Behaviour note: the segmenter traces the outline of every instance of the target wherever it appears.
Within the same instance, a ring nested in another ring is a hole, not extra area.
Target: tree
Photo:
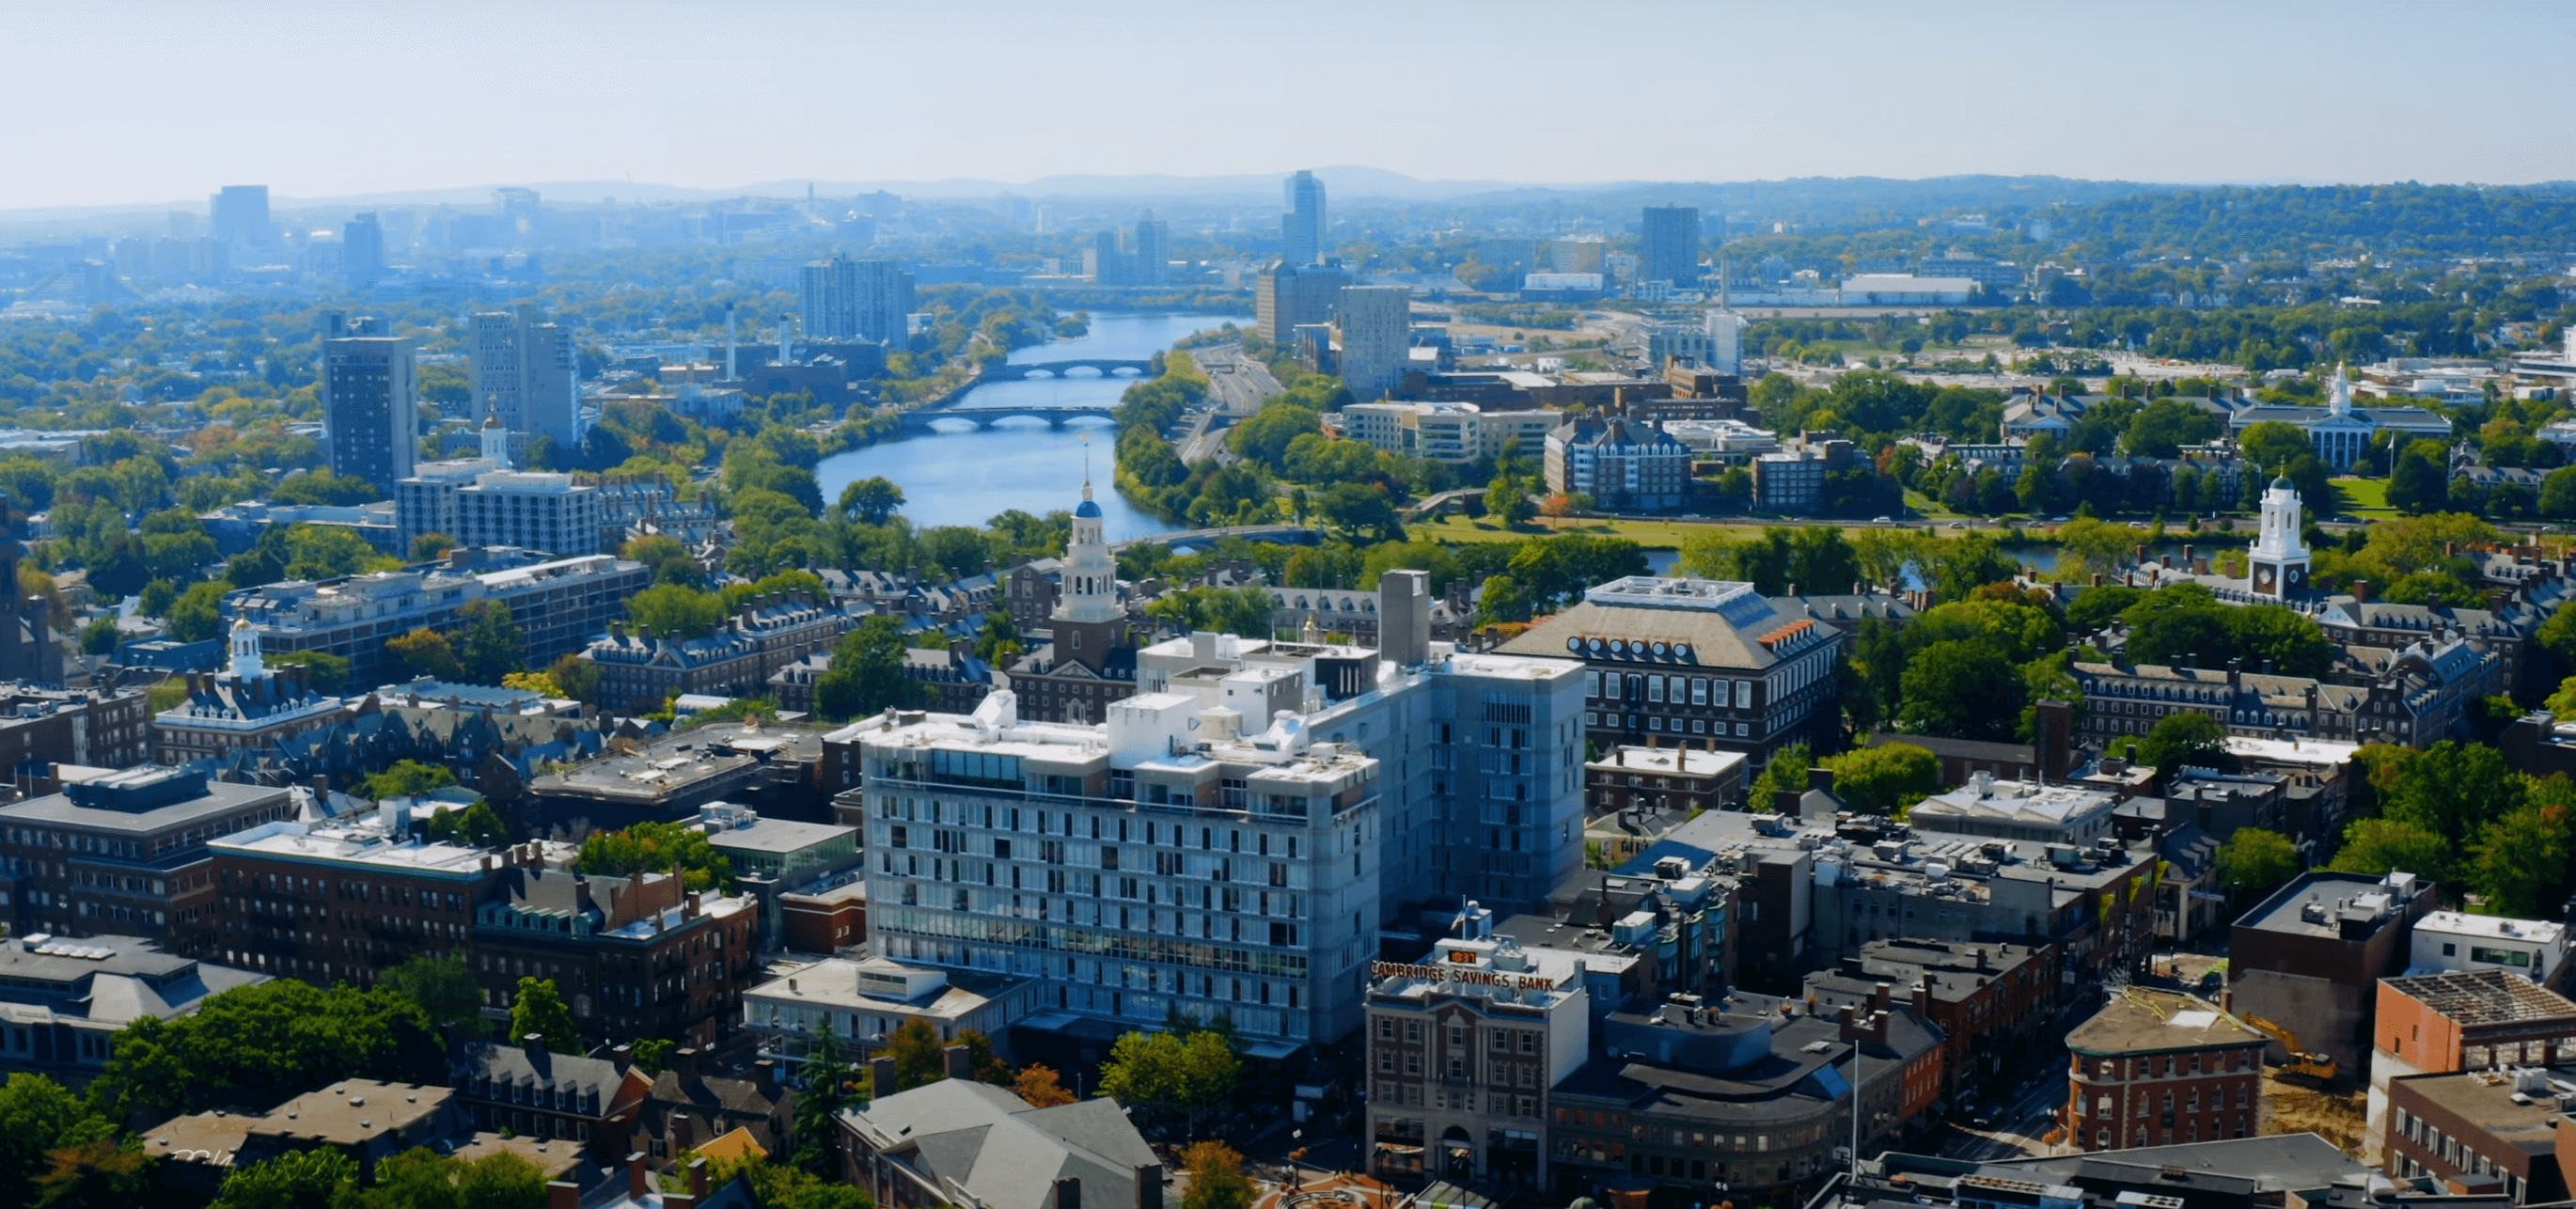
[[[2390,505],[2410,514],[2421,514],[2439,512],[2450,506],[2448,479],[2438,459],[2411,447],[2399,456],[2391,471],[2386,495]]]
[[[48,1077],[21,1072],[11,1074],[0,1088],[0,1190],[0,1203],[16,1205],[29,1203],[24,1195],[51,1166],[47,1153],[57,1148],[110,1138],[116,1132],[110,1122],[91,1113],[81,1099]]]
[[[316,649],[311,650],[284,652],[264,656],[264,663],[275,666],[300,666],[306,668],[310,685],[318,694],[336,694],[347,687],[353,664],[349,658]]]
[[[519,1155],[503,1152],[470,1161],[440,1154],[426,1146],[379,1160],[373,1186],[339,1201],[334,1209],[542,1209],[547,1204],[546,1177],[540,1168]]]
[[[1486,511],[1506,528],[1516,528],[1528,522],[1535,513],[1527,480],[1505,471],[1497,475],[1488,485],[1484,498]]]
[[[532,1034],[540,1035],[552,1051],[576,1054],[580,1049],[580,1036],[569,1007],[561,997],[553,980],[524,976],[519,979],[511,1008],[511,1038],[521,1040]]]
[[[456,655],[466,674],[475,684],[499,684],[504,676],[523,665],[526,655],[524,638],[506,603],[488,598],[469,603],[459,613],[464,627]]]
[[[2226,746],[2227,735],[2223,724],[2206,714],[2187,710],[2172,713],[2158,720],[2140,744],[2139,759],[2167,775],[2186,765],[2224,770],[2233,768],[2233,759]]]
[[[409,560],[413,562],[426,562],[442,558],[459,545],[457,539],[444,533],[432,531],[415,536],[408,547]]]
[[[2221,846],[2217,855],[2218,867],[2227,885],[2241,896],[2260,897],[2299,874],[2300,856],[2289,839],[2279,833],[2261,828],[2247,827],[2240,829]]]
[[[351,576],[369,569],[381,558],[354,530],[347,527],[298,523],[287,531],[285,542],[288,556],[284,572],[287,578],[298,580],[321,580]]]
[[[121,634],[114,614],[108,613],[95,618],[80,630],[78,637],[81,652],[88,655],[104,655],[114,651],[120,642]]]
[[[1187,1031],[1132,1031],[1118,1038],[1102,1071],[1099,1093],[1152,1111],[1186,1116],[1194,1129],[1198,1114],[1232,1093],[1240,1075],[1240,1064],[1226,1033],[1210,1027]]]
[[[791,1161],[799,1168],[828,1178],[841,1174],[839,1113],[844,1108],[858,1102],[863,1075],[842,1054],[836,1037],[829,1029],[818,1031],[802,1072],[805,1087],[796,1098],[793,1138],[796,1148]]]
[[[619,557],[642,563],[652,569],[654,584],[696,588],[704,586],[705,576],[688,547],[675,538],[660,533],[631,539],[619,551]]]
[[[987,614],[974,645],[974,655],[978,659],[998,667],[1006,667],[1025,647],[1014,621],[1007,611],[996,610]]]
[[[355,1161],[337,1147],[290,1151],[264,1161],[234,1168],[227,1174],[211,1209],[334,1209],[355,1193],[360,1172]]]
[[[882,1096],[946,1079],[944,1048],[935,1029],[923,1020],[912,1017],[888,1037],[884,1053],[895,1060],[896,1068],[896,1089],[872,1088],[871,1095]]]
[[[692,825],[646,819],[621,830],[593,832],[583,840],[578,857],[580,871],[589,874],[632,876],[645,872],[682,872],[688,890],[730,890],[733,876],[731,859],[715,849],[704,832]]]
[[[1913,655],[1901,680],[1904,704],[1897,718],[1897,728],[1910,734],[2010,742],[2025,702],[2026,690],[2020,674],[2000,650],[1982,641],[1949,640],[1933,643]]]
[[[1941,789],[1941,762],[1933,752],[1918,746],[1902,743],[1887,743],[1828,757],[1822,765],[1835,773],[1834,792],[1861,811],[1891,815],[1899,814]]]
[[[2521,807],[2526,797],[2526,782],[2508,766],[2500,749],[2482,743],[2461,744],[2447,739],[2421,751],[2397,757],[2392,782],[2380,792],[2381,815],[2387,819],[2406,822],[2442,836],[2453,853],[2464,851],[2483,831],[2487,823]],[[2446,881],[2452,867],[2416,870]]]
[[[2368,818],[2354,821],[2347,829],[2343,846],[2329,866],[2332,870],[2382,876],[2394,870],[2421,873],[2448,868],[2452,851],[2448,840],[2439,833],[2409,822],[2384,818]]]
[[[1779,800],[1778,795],[1783,792],[1803,794],[1808,787],[1809,770],[1814,760],[1809,745],[1797,743],[1778,749],[1748,792],[1748,805],[1753,812],[1773,812]]]
[[[1243,1156],[1220,1141],[1204,1141],[1192,1145],[1183,1154],[1183,1165],[1190,1177],[1180,1209],[1249,1209],[1258,1191],[1243,1170]]]
[[[852,482],[843,489],[837,501],[837,510],[841,519],[854,523],[870,525],[885,525],[907,500],[900,486],[880,476]]]
[[[1019,1071],[1013,1083],[1013,1092],[1036,1108],[1046,1108],[1075,1102],[1075,1096],[1061,1086],[1058,1074],[1051,1068],[1042,1064],[1032,1064]]]
[[[487,802],[478,801],[461,810],[442,807],[435,811],[424,827],[425,838],[433,842],[446,841],[479,848],[498,848],[509,843],[508,827]]]
[[[378,975],[378,985],[415,1003],[432,1025],[456,1029],[468,1036],[481,1037],[487,1029],[481,1011],[485,996],[462,957],[416,956]]]
[[[428,1018],[413,1000],[381,987],[359,989],[343,983],[324,990],[295,979],[280,979],[209,995],[194,1014],[165,1020],[145,1015],[117,1035],[109,1061],[92,1091],[93,1102],[114,1120],[138,1108],[176,1113],[234,1104],[275,1104],[341,1079],[362,1077],[421,1083],[443,1068]]]
[[[226,592],[232,590],[232,585],[221,580],[195,584],[186,589],[170,607],[168,618],[173,637],[183,642],[201,642],[217,638],[221,632],[221,602]]]
[[[268,495],[273,503],[349,507],[385,499],[385,495],[366,479],[352,475],[336,475],[323,468],[285,477]]]
[[[155,1177],[158,1157],[146,1154],[138,1143],[102,1138],[59,1147],[49,1153],[50,1169],[34,1183],[32,1204],[43,1209],[128,1209],[132,1205],[154,1203],[149,1194],[161,1190]]]
[[[2553,805],[2525,805],[2490,822],[2469,850],[2468,881],[2485,899],[2488,912],[2516,918],[2542,918],[2563,906],[2568,852],[2569,797],[2565,774],[2559,774]]]
[[[815,686],[816,707],[826,718],[840,720],[893,708],[912,708],[926,697],[926,685],[908,675],[901,623],[889,615],[872,615],[844,634],[836,645],[830,664]]]
[[[641,637],[699,638],[711,634],[725,614],[721,599],[716,594],[665,582],[645,589],[629,599],[627,605],[628,616]]]
[[[356,786],[356,795],[370,801],[421,796],[438,789],[455,786],[458,782],[453,772],[444,765],[434,765],[403,758],[384,771],[367,777]]]
[[[386,641],[384,649],[407,676],[423,676],[442,681],[459,681],[463,679],[464,670],[448,637],[440,632],[423,627]]]

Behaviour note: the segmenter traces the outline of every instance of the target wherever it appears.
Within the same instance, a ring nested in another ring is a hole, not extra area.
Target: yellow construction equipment
[[[2334,1059],[2325,1054],[2301,1050],[2295,1033],[2280,1024],[2250,1013],[2237,1013],[2239,1019],[2283,1044],[2289,1059],[2278,1068],[2282,1077],[2309,1080],[2321,1084],[2334,1082],[2338,1073],[2338,1066]]]

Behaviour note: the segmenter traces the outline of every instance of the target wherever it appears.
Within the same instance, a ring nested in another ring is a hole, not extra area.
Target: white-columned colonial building
[[[2240,438],[2252,425],[2268,422],[2288,423],[2307,434],[2320,460],[2338,471],[2347,471],[2366,457],[2380,431],[2391,431],[2402,440],[2421,438],[2448,441],[2453,431],[2451,420],[2424,408],[2398,405],[2357,408],[2353,405],[2351,381],[2340,364],[2330,382],[2328,404],[2325,408],[2257,403],[2238,407],[2229,418],[2230,435]]]

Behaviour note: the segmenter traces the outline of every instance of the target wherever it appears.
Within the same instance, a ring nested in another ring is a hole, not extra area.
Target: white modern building
[[[1841,304],[1847,306],[1891,306],[1964,305],[1976,297],[1978,282],[1968,277],[1920,277],[1909,274],[1859,274],[1844,279],[1839,290]]]
[[[597,553],[603,521],[599,487],[578,483],[570,473],[514,471],[509,451],[510,435],[493,416],[482,430],[482,457],[429,463],[395,485],[399,540],[405,548],[422,534],[444,533],[466,547],[505,546],[541,551],[567,557]]]
[[[883,957],[913,965],[1037,980],[1037,1002],[1060,1022],[1160,1023],[1174,1008],[1203,1018],[1225,1011],[1255,1052],[1279,1056],[1344,1037],[1359,1025],[1361,976],[1382,926],[1403,918],[1405,906],[1442,895],[1533,907],[1581,862],[1581,667],[1570,660],[1466,654],[1427,640],[1429,598],[1419,573],[1390,572],[1382,583],[1380,649],[1266,642],[1201,633],[1137,651],[1137,695],[1110,704],[1102,724],[1024,722],[1012,691],[993,692],[973,716],[905,712],[867,720],[829,738],[860,747],[872,939]]]
[[[1564,417],[1548,410],[1488,410],[1475,403],[1388,400],[1348,405],[1340,415],[1345,435],[1387,452],[1451,464],[1467,464],[1496,455],[1514,441],[1524,453],[1537,452]]]
[[[1340,377],[1355,399],[1379,399],[1399,383],[1407,362],[1411,339],[1410,288],[1405,286],[1349,286],[1341,290],[1336,322],[1340,340]]]
[[[2412,933],[2408,974],[2500,969],[2545,986],[2563,982],[2571,944],[2567,925],[2558,922],[2527,920],[2435,910],[2418,921]]]

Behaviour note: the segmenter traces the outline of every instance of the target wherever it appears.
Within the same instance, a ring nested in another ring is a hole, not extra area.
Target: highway
[[[1223,432],[1233,421],[1255,414],[1266,400],[1285,391],[1266,366],[1244,355],[1239,346],[1223,345],[1189,350],[1212,382],[1208,406],[1192,414],[1190,432],[1178,445],[1183,463],[1194,463],[1223,455]]]

